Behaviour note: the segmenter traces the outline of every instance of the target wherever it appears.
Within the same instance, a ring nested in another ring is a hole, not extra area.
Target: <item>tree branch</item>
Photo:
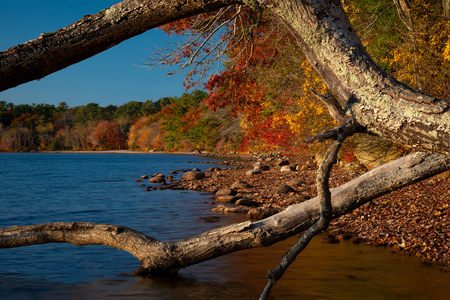
[[[344,137],[341,135],[336,142],[329,147],[318,169],[316,179],[320,209],[320,217],[318,221],[305,231],[296,243],[283,257],[279,265],[274,269],[267,273],[268,283],[260,296],[260,300],[266,300],[273,286],[283,275],[289,266],[293,263],[296,258],[306,247],[314,236],[326,229],[332,219],[332,213],[331,194],[328,183],[330,174],[333,164],[335,164],[339,150],[342,144]]]
[[[285,211],[255,223],[249,221],[223,227],[183,240],[175,242],[158,241],[142,233],[123,226],[80,222],[70,223],[53,223],[28,226],[16,226],[0,229],[0,248],[8,248],[47,243],[71,243],[77,245],[104,245],[128,251],[141,261],[141,266],[137,273],[152,276],[174,274],[180,269],[230,253],[251,248],[268,246],[304,231],[317,221],[320,217],[318,197],[300,204],[288,207]],[[404,157],[376,168],[353,180],[337,188],[330,190],[333,209],[332,217],[336,218],[382,195],[430,177],[449,169],[450,163],[450,158],[437,155],[424,155],[416,153]]]

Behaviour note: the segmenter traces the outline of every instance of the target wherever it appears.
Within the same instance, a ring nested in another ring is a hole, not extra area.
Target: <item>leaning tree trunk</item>
[[[77,245],[104,245],[124,250],[129,252],[141,261],[140,273],[146,275],[166,275],[176,273],[179,269],[240,250],[270,245],[306,230],[319,219],[320,214],[318,197],[303,203],[289,207],[284,211],[261,221],[252,223],[248,221],[219,228],[176,242],[159,241],[145,234],[123,226],[89,223],[85,222],[65,223],[54,223],[26,226],[16,226],[0,229],[0,248],[9,248],[48,243],[71,243]],[[355,179],[337,188],[331,190],[332,217],[336,218],[380,196],[447,170],[450,158],[423,153],[415,153],[374,169]]]
[[[415,91],[392,78],[374,63],[352,28],[339,0],[241,0],[126,0],[94,15],[85,17],[79,21],[54,33],[43,34],[38,38],[0,53],[0,91],[32,80],[39,79],[49,74],[94,55],[147,30],[166,23],[205,12],[209,12],[224,6],[244,2],[256,8],[261,4],[266,9],[279,16],[291,30],[311,64],[320,74],[329,88],[334,92],[340,103],[355,120],[369,131],[378,135],[414,149],[450,155],[450,115],[448,102]]]
[[[413,90],[390,76],[375,64],[351,26],[339,0],[323,0],[301,1],[281,0],[283,1],[266,1],[267,8],[281,18],[290,29],[313,67],[317,70],[327,85],[336,95],[340,104],[345,108],[348,114],[353,116],[358,123],[372,133],[391,140],[414,149],[450,155],[450,115],[448,102]]]

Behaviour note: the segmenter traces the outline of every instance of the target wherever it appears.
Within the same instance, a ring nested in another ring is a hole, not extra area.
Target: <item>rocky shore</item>
[[[160,189],[171,189],[207,191],[212,195],[211,201],[205,203],[211,211],[229,213],[243,213],[250,219],[262,219],[283,210],[290,205],[298,204],[316,196],[315,178],[317,167],[315,162],[309,157],[253,156],[230,155],[228,160],[221,162],[224,167],[201,170],[201,163],[193,163],[193,170],[175,170],[169,174],[155,174],[139,180],[149,179],[152,184],[139,184],[149,191]],[[445,173],[376,199],[351,213],[333,221],[323,242],[337,242],[341,239],[350,239],[354,242],[377,246],[390,247],[393,252],[421,257],[426,265],[433,262],[450,266],[450,193],[447,189],[450,180]],[[360,168],[351,169],[334,166],[330,178],[330,188],[337,187],[364,173],[366,169]],[[220,218],[216,217],[200,218],[197,221],[210,222],[219,222]],[[201,161],[207,163],[215,161]]]

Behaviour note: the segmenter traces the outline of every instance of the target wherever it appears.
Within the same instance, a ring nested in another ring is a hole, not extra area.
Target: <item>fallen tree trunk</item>
[[[66,223],[62,222],[25,226],[16,226],[0,229],[0,248],[9,248],[48,243],[71,243],[77,245],[104,245],[128,251],[142,262],[138,273],[151,276],[158,275],[173,275],[180,269],[230,253],[251,248],[268,246],[304,231],[317,221],[320,216],[318,197],[303,203],[289,207],[284,211],[266,219],[253,223],[249,221],[219,228],[176,242],[159,241],[145,234],[123,226],[82,222]],[[441,156],[422,153],[415,153],[379,167],[337,188],[331,190],[331,195],[334,219],[382,195],[430,177],[450,168],[450,158]]]

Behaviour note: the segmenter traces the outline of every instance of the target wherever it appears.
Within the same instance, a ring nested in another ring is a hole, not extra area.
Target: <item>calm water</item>
[[[207,211],[210,195],[188,191],[145,191],[134,181],[144,174],[165,173],[176,169],[197,167],[203,170],[214,165],[198,163],[202,158],[184,155],[135,154],[37,154],[0,154],[0,227],[62,221],[86,221],[124,225],[144,232],[155,238],[163,240],[178,240],[216,227],[243,220],[241,215],[219,215],[223,221],[216,223],[199,223],[194,218],[215,214]],[[139,261],[126,252],[102,246],[78,246],[62,244],[49,244],[10,249],[0,249],[0,299],[256,299],[266,284],[265,273],[276,266],[284,253],[296,240],[291,239],[265,249],[252,249],[229,255],[182,270],[176,279],[144,279],[130,275],[139,267]],[[391,254],[388,250],[343,242],[337,245],[321,244],[316,238],[273,289],[272,299],[450,299],[450,276],[435,267],[424,267],[418,259]]]

